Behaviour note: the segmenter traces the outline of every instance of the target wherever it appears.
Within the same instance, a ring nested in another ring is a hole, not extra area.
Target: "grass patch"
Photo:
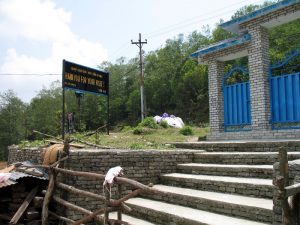
[[[180,133],[180,129],[173,128],[157,129],[150,129],[146,127],[147,132],[141,131],[146,128],[139,128],[139,127],[132,130],[123,131],[116,133],[113,132],[109,135],[103,134],[98,136],[98,144],[104,146],[109,146],[114,148],[129,149],[171,149],[175,147],[167,143],[174,142],[197,141],[199,137],[205,137],[209,131],[208,127],[203,128],[195,127],[191,127],[193,134],[188,136],[183,135]],[[89,137],[89,142],[95,143],[95,135]],[[133,134],[133,130],[137,130],[136,129],[142,132],[138,134]]]
[[[45,146],[46,144],[47,143],[43,140],[36,140],[34,141],[21,141],[18,145],[19,148],[21,149],[35,147],[41,146]]]
[[[102,146],[108,146],[113,148],[124,149],[171,149],[175,147],[167,143],[173,142],[177,142],[196,141],[206,136],[209,131],[209,127],[190,127],[193,131],[191,135],[183,135],[180,133],[180,129],[172,128],[171,127],[163,128],[161,126],[157,129],[139,126],[135,128],[127,127],[119,132],[110,132],[110,136],[105,133],[101,133],[97,135],[85,136],[86,133],[76,133],[72,134],[70,138],[74,137],[75,138]],[[43,140],[39,140],[32,142],[24,141],[19,144],[19,147],[34,147],[44,145],[48,143]],[[133,134],[135,130],[139,130],[138,134]]]

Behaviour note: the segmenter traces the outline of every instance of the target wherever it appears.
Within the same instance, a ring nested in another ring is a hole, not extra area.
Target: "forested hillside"
[[[207,66],[199,65],[195,59],[188,58],[190,54],[199,48],[227,38],[234,35],[219,28],[212,30],[206,27],[200,31],[193,31],[187,36],[179,35],[166,41],[161,48],[144,54],[145,60],[145,84],[147,115],[159,115],[165,112],[181,117],[187,123],[197,125],[208,121],[208,89]],[[50,87],[42,89],[28,104],[23,102],[10,90],[0,94],[0,159],[4,157],[6,147],[32,135],[33,129],[53,135],[58,135],[61,130],[61,107],[62,95],[60,82],[54,82]],[[114,63],[110,62],[104,62],[98,67],[110,72],[110,117],[112,126],[134,125],[139,121],[140,113],[139,72],[139,63],[138,58],[128,59],[121,57]],[[75,130],[93,130],[106,123],[106,112],[107,108],[106,97],[84,94],[81,100],[81,123],[79,123],[79,115],[78,100],[73,91],[66,91],[66,112],[75,112]],[[274,28],[270,30],[270,55],[271,61],[280,59],[287,53],[300,45],[300,20]],[[252,5],[238,10],[232,17],[241,16],[260,7]],[[247,64],[247,58],[228,63],[228,68],[234,64]]]

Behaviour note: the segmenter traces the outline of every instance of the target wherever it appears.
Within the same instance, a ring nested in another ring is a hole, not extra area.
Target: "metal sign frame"
[[[64,140],[65,134],[65,89],[84,92],[98,95],[102,95],[107,96],[107,134],[109,134],[109,120],[110,122],[109,113],[109,73],[105,71],[98,70],[81,65],[71,62],[63,60],[62,73],[62,116],[62,137]]]

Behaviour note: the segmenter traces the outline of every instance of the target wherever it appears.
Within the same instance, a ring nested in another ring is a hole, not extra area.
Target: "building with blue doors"
[[[268,29],[300,18],[300,0],[285,0],[255,11],[246,15],[221,24],[220,27],[237,35],[235,37],[207,46],[196,51],[191,56],[197,59],[200,64],[208,65],[210,124],[211,132],[207,139],[211,140],[246,139],[285,139],[300,138],[300,39],[299,42],[299,48],[293,51],[279,62],[271,65],[269,58],[269,46]],[[225,74],[224,67],[227,61],[236,59],[247,56],[248,64],[247,68],[241,67],[234,67]],[[245,79],[233,83],[230,78],[237,74]]]

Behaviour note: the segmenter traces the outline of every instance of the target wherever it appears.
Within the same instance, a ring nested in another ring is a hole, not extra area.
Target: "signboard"
[[[85,92],[89,92],[95,94],[100,94],[108,96],[109,84],[109,76],[108,78],[109,73],[80,65],[63,60],[63,71],[62,82],[63,88],[65,88],[84,91]]]

